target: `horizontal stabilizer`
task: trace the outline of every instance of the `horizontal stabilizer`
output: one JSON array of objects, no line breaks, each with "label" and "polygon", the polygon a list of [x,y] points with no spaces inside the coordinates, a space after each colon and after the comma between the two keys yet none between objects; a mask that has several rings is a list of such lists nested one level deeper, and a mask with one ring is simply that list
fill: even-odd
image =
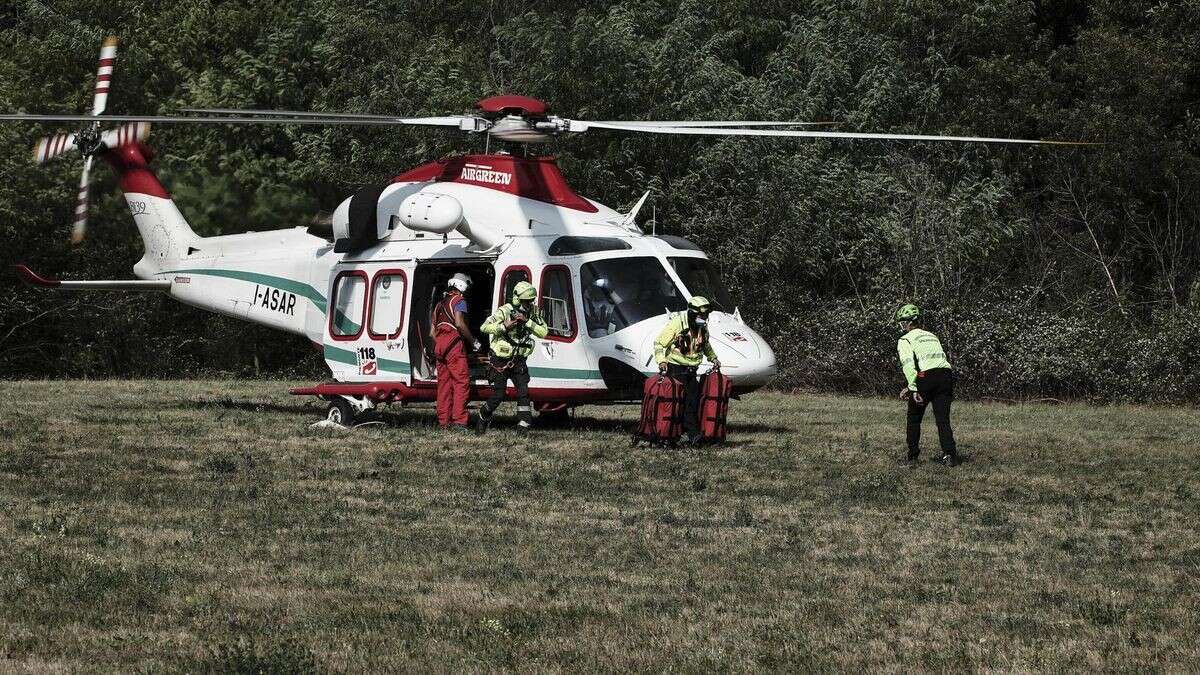
[{"label": "horizontal stabilizer", "polygon": [[70,280],[47,279],[39,275],[23,264],[18,264],[13,266],[16,272],[25,282],[35,286],[60,290],[111,290],[134,291],[169,291],[172,282],[168,280]]}]

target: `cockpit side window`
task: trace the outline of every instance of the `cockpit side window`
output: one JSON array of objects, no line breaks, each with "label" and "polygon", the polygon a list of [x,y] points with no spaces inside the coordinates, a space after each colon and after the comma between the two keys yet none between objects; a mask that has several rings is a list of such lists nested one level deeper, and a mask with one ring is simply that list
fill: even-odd
[{"label": "cockpit side window", "polygon": [[657,257],[634,257],[595,261],[582,265],[580,277],[586,326],[590,337],[603,337],[646,319],[686,308],[686,300]]},{"label": "cockpit side window", "polygon": [[732,312],[734,308],[734,303],[723,283],[716,267],[707,258],[687,257],[671,257],[669,259],[674,270],[691,294],[705,297],[716,304],[717,309],[726,312]]}]

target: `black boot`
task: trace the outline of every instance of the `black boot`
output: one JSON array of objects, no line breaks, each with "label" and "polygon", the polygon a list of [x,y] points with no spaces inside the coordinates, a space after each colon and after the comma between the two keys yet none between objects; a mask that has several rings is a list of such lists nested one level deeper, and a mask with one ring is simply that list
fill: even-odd
[{"label": "black boot", "polygon": [[491,415],[485,416],[482,408],[476,415],[475,424],[475,431],[477,435],[482,435],[486,433],[491,420]]}]

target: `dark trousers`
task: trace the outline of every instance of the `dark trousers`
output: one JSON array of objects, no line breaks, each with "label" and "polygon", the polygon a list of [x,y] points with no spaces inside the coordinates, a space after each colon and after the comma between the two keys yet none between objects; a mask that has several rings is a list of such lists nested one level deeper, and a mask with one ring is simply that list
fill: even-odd
[{"label": "dark trousers", "polygon": [[502,359],[491,356],[490,381],[493,388],[492,394],[482,407],[479,414],[486,419],[490,419],[506,397],[507,382],[511,380],[516,391],[518,417],[522,426],[530,426],[532,422],[532,410],[528,389],[530,377],[525,357],[513,357],[509,359]]},{"label": "dark trousers", "polygon": [[907,415],[907,435],[908,457],[914,459],[920,455],[920,445],[921,425],[927,406],[932,405],[942,452],[948,455],[956,455],[957,451],[950,418],[950,411],[953,398],[954,377],[952,371],[946,367],[923,372],[917,380],[918,391],[924,402],[919,404],[909,398]]},{"label": "dark trousers", "polygon": [[684,400],[682,426],[685,436],[691,438],[700,437],[699,410],[700,394],[701,394],[699,381],[697,377],[697,368],[668,363],[668,376],[684,384]]}]

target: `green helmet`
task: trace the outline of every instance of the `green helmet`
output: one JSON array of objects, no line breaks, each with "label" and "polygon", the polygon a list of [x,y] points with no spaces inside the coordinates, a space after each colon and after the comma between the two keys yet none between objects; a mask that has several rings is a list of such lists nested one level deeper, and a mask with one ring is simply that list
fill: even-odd
[{"label": "green helmet", "polygon": [[513,303],[518,304],[524,301],[532,301],[536,299],[537,295],[536,290],[532,284],[526,281],[521,281],[516,284],[513,293]]},{"label": "green helmet", "polygon": [[912,304],[905,304],[896,311],[894,318],[896,322],[912,321],[916,319],[920,316],[920,309],[916,306]]},{"label": "green helmet", "polygon": [[708,299],[702,296],[693,296],[688,303],[688,307],[689,309],[698,313],[706,313],[711,311],[711,304]]}]

